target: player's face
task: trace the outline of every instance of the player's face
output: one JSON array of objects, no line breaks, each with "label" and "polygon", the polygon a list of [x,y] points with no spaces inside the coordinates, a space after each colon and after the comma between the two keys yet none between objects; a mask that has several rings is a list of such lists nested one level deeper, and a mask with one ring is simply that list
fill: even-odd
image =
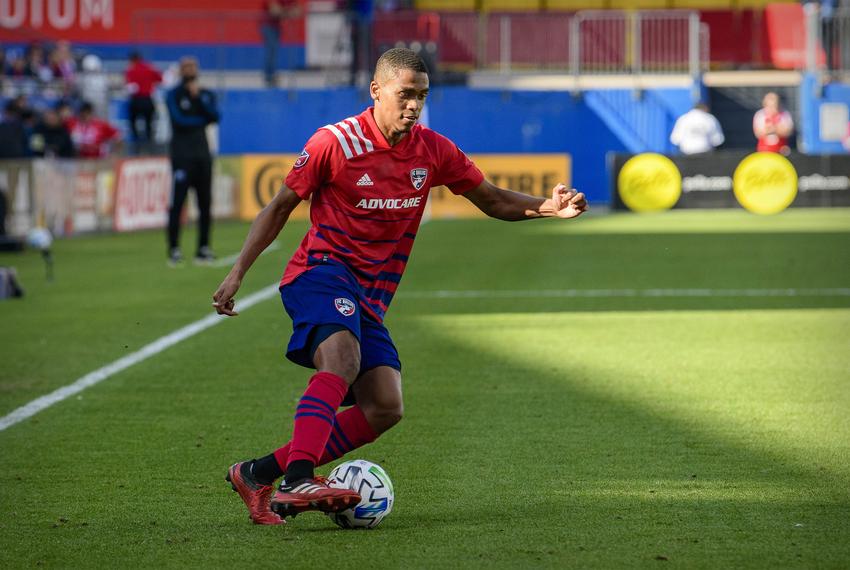
[{"label": "player's face", "polygon": [[197,78],[198,74],[198,66],[197,61],[192,58],[186,58],[181,60],[179,66],[179,70],[181,77],[185,80],[191,80]]},{"label": "player's face", "polygon": [[409,132],[418,120],[424,106],[429,89],[429,79],[426,73],[409,70],[400,70],[396,75],[383,79],[381,84],[373,80],[370,91],[375,102],[375,118],[378,125],[390,136]]}]

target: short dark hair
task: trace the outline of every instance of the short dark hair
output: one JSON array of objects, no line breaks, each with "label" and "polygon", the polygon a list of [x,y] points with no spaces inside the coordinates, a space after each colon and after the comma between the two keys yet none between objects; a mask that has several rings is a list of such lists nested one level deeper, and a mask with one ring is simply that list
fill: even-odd
[{"label": "short dark hair", "polygon": [[377,61],[375,71],[375,78],[397,75],[398,71],[403,70],[408,70],[429,74],[428,69],[424,61],[417,53],[410,49],[406,48],[391,48],[382,54]]},{"label": "short dark hair", "polygon": [[79,108],[79,113],[93,113],[93,104],[87,101],[83,101]]}]

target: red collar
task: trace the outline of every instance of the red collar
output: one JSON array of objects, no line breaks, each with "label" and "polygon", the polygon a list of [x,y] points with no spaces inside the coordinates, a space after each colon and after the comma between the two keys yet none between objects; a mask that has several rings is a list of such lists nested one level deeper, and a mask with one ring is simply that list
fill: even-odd
[{"label": "red collar", "polygon": [[361,115],[366,123],[371,135],[370,138],[375,144],[375,148],[392,149],[399,149],[407,145],[409,140],[412,139],[419,126],[417,123],[411,130],[400,142],[393,146],[389,144],[384,135],[377,125],[374,116],[374,107],[368,107]]}]

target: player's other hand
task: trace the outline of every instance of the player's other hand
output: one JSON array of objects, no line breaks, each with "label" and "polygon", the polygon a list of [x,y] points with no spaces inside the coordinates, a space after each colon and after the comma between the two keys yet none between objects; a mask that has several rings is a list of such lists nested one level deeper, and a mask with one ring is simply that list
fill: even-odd
[{"label": "player's other hand", "polygon": [[235,311],[235,303],[234,296],[241,285],[241,279],[228,275],[211,298],[214,300],[212,304],[218,314],[230,316],[237,316],[239,312]]},{"label": "player's other hand", "polygon": [[558,184],[553,189],[552,199],[553,207],[556,216],[563,219],[575,218],[580,215],[588,209],[588,205],[584,194],[573,189],[568,190],[566,186],[562,184]]}]

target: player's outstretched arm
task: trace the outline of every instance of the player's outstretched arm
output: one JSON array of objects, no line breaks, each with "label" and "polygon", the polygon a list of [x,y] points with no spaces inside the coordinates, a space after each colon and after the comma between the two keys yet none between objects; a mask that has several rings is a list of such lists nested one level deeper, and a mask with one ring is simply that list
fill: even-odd
[{"label": "player's outstretched arm", "polygon": [[462,195],[468,199],[477,207],[488,216],[507,221],[516,221],[544,217],[558,217],[564,219],[574,218],[580,215],[589,208],[584,194],[574,190],[570,190],[563,184],[556,185],[553,189],[551,198],[541,198],[497,187],[485,179],[479,186]]},{"label": "player's outstretched arm", "polygon": [[259,255],[279,234],[291,213],[301,201],[300,197],[285,185],[272,200],[257,216],[252,224],[239,255],[232,268],[213,296],[213,305],[218,313],[230,316],[236,316],[234,296],[240,287],[243,277]]}]

